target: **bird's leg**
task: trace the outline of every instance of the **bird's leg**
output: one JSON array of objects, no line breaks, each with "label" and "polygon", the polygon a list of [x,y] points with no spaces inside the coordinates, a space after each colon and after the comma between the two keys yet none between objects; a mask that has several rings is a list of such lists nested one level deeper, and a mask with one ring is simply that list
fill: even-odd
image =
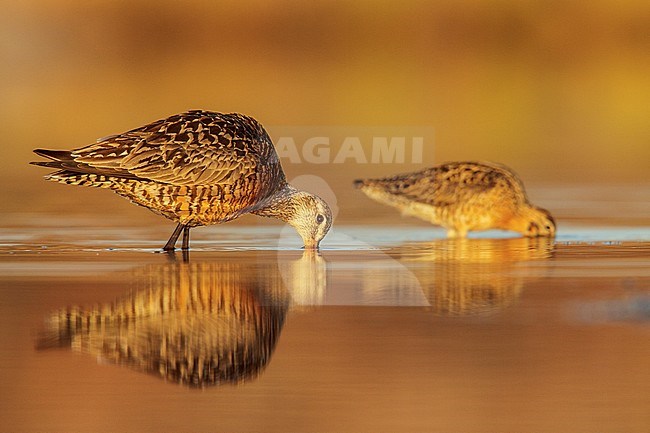
[{"label": "bird's leg", "polygon": [[183,224],[179,223],[163,248],[164,251],[172,251],[175,249],[175,245],[181,232],[185,227]]},{"label": "bird's leg", "polygon": [[189,250],[190,226],[184,226],[183,231],[182,250]]}]

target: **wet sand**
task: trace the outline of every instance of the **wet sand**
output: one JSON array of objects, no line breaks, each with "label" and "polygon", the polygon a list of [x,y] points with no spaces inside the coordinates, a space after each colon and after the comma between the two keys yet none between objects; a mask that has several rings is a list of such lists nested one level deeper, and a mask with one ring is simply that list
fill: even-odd
[{"label": "wet sand", "polygon": [[319,256],[302,252],[295,233],[272,226],[233,226],[219,233],[197,231],[190,257],[157,253],[150,239],[156,228],[126,230],[109,227],[95,230],[92,239],[79,239],[84,227],[59,230],[46,239],[38,230],[5,239],[0,249],[1,324],[0,364],[3,431],[96,431],[380,432],[407,431],[646,432],[650,425],[649,321],[650,317],[650,229],[565,225],[555,241],[519,239],[492,232],[465,241],[437,239],[443,232],[431,227],[341,226],[327,239]]}]

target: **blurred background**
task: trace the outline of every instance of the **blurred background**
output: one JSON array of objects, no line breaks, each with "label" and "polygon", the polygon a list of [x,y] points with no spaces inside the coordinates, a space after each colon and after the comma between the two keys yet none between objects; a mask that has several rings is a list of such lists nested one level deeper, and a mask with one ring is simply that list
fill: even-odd
[{"label": "blurred background", "polygon": [[[650,184],[650,3],[646,1],[458,1],[218,1],[30,0],[4,3],[0,20],[0,125],[2,129],[1,174],[4,218],[30,213],[63,212],[76,204],[85,212],[106,212],[142,217],[146,223],[159,220],[107,193],[42,182],[45,170],[27,165],[36,147],[69,149],[90,143],[99,137],[119,132],[192,108],[251,114],[273,131],[275,126],[313,126],[317,136],[319,126],[354,127],[426,127],[435,130],[435,140],[426,140],[423,165],[462,159],[499,161],[513,167],[533,190],[544,185],[590,185],[592,195],[599,198],[601,185],[615,198],[620,184],[647,191]],[[358,176],[380,176],[416,168],[408,164],[339,166],[283,163],[289,177],[313,173],[325,179],[336,192],[341,210],[356,206],[360,198],[349,183]],[[543,205],[553,207],[553,193],[538,193]]]},{"label": "blurred background", "polygon": [[[215,431],[286,431],[289,424],[297,431],[433,431],[459,431],[648,432],[647,306],[649,273],[647,241],[650,224],[650,0],[440,0],[256,1],[204,0],[0,0],[0,376],[0,431]],[[277,222],[246,215],[239,224],[273,224],[270,230],[203,228],[192,230],[192,243],[203,240],[208,249],[192,256],[224,269],[200,275],[162,266],[169,258],[150,253],[168,238],[174,224],[109,192],[44,182],[45,169],[28,165],[34,148],[71,149],[179,112],[196,108],[250,114],[266,125],[274,139],[293,131],[302,138],[368,130],[425,131],[423,162],[320,164],[282,160],[289,179],[324,196],[339,213],[334,232],[324,239],[324,260],[301,262],[275,252]],[[319,298],[338,302],[288,314],[280,342],[264,376],[248,385],[192,394],[161,380],[107,365],[100,356],[70,356],[69,351],[34,352],[35,326],[63,306],[110,303],[150,275],[152,281],[201,281],[218,286],[244,271],[260,278],[260,287],[270,287],[280,269],[291,288],[313,283]],[[559,222],[558,244],[520,240],[414,243],[430,234],[430,225],[373,202],[351,186],[353,178],[386,176],[451,160],[491,160],[508,165],[521,175],[533,202],[550,210]],[[337,305],[350,299],[405,300],[415,278],[433,309]],[[596,305],[612,305],[612,323],[581,323]],[[493,316],[439,316],[437,310],[464,313],[476,305],[496,306]],[[409,244],[393,225],[420,225]],[[374,250],[372,242],[383,237],[397,248]],[[290,249],[301,245],[295,232],[286,230]]]}]

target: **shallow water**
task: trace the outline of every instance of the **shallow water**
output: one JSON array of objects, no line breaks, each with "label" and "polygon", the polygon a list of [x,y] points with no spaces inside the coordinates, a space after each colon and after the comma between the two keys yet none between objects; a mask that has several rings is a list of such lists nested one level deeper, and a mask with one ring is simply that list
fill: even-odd
[{"label": "shallow water", "polygon": [[28,230],[2,229],[0,252],[1,328],[0,361],[3,431],[84,431],[315,431],[486,431],[646,432],[650,426],[650,343],[650,228],[564,224],[555,240],[513,238],[504,233],[488,232],[467,240],[444,240],[442,230],[425,226],[339,226],[325,241],[320,255],[301,251],[295,233],[277,226],[233,226],[216,234],[197,230],[190,255],[158,253],[151,239],[157,228],[98,228],[89,239],[84,225],[62,230],[35,224]]}]

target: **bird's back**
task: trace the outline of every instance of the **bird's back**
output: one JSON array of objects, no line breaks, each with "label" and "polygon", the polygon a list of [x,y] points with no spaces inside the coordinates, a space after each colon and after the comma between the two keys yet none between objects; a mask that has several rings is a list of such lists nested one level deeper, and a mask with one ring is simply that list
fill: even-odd
[{"label": "bird's back", "polygon": [[419,171],[385,178],[364,180],[358,182],[358,186],[378,189],[395,197],[396,200],[401,199],[438,207],[449,206],[466,202],[487,193],[501,195],[505,199],[525,202],[526,198],[522,183],[515,174],[506,168],[495,164],[472,162],[450,162]]},{"label": "bird's back", "polygon": [[59,169],[47,177],[51,180],[71,184],[109,188],[139,204],[167,217],[191,225],[201,225],[229,220],[253,208],[286,184],[278,156],[266,131],[254,118],[235,113],[226,114],[195,110],[162,119],[129,131],[99,139],[96,143],[70,151],[38,150],[34,152],[51,160],[35,164]]}]

